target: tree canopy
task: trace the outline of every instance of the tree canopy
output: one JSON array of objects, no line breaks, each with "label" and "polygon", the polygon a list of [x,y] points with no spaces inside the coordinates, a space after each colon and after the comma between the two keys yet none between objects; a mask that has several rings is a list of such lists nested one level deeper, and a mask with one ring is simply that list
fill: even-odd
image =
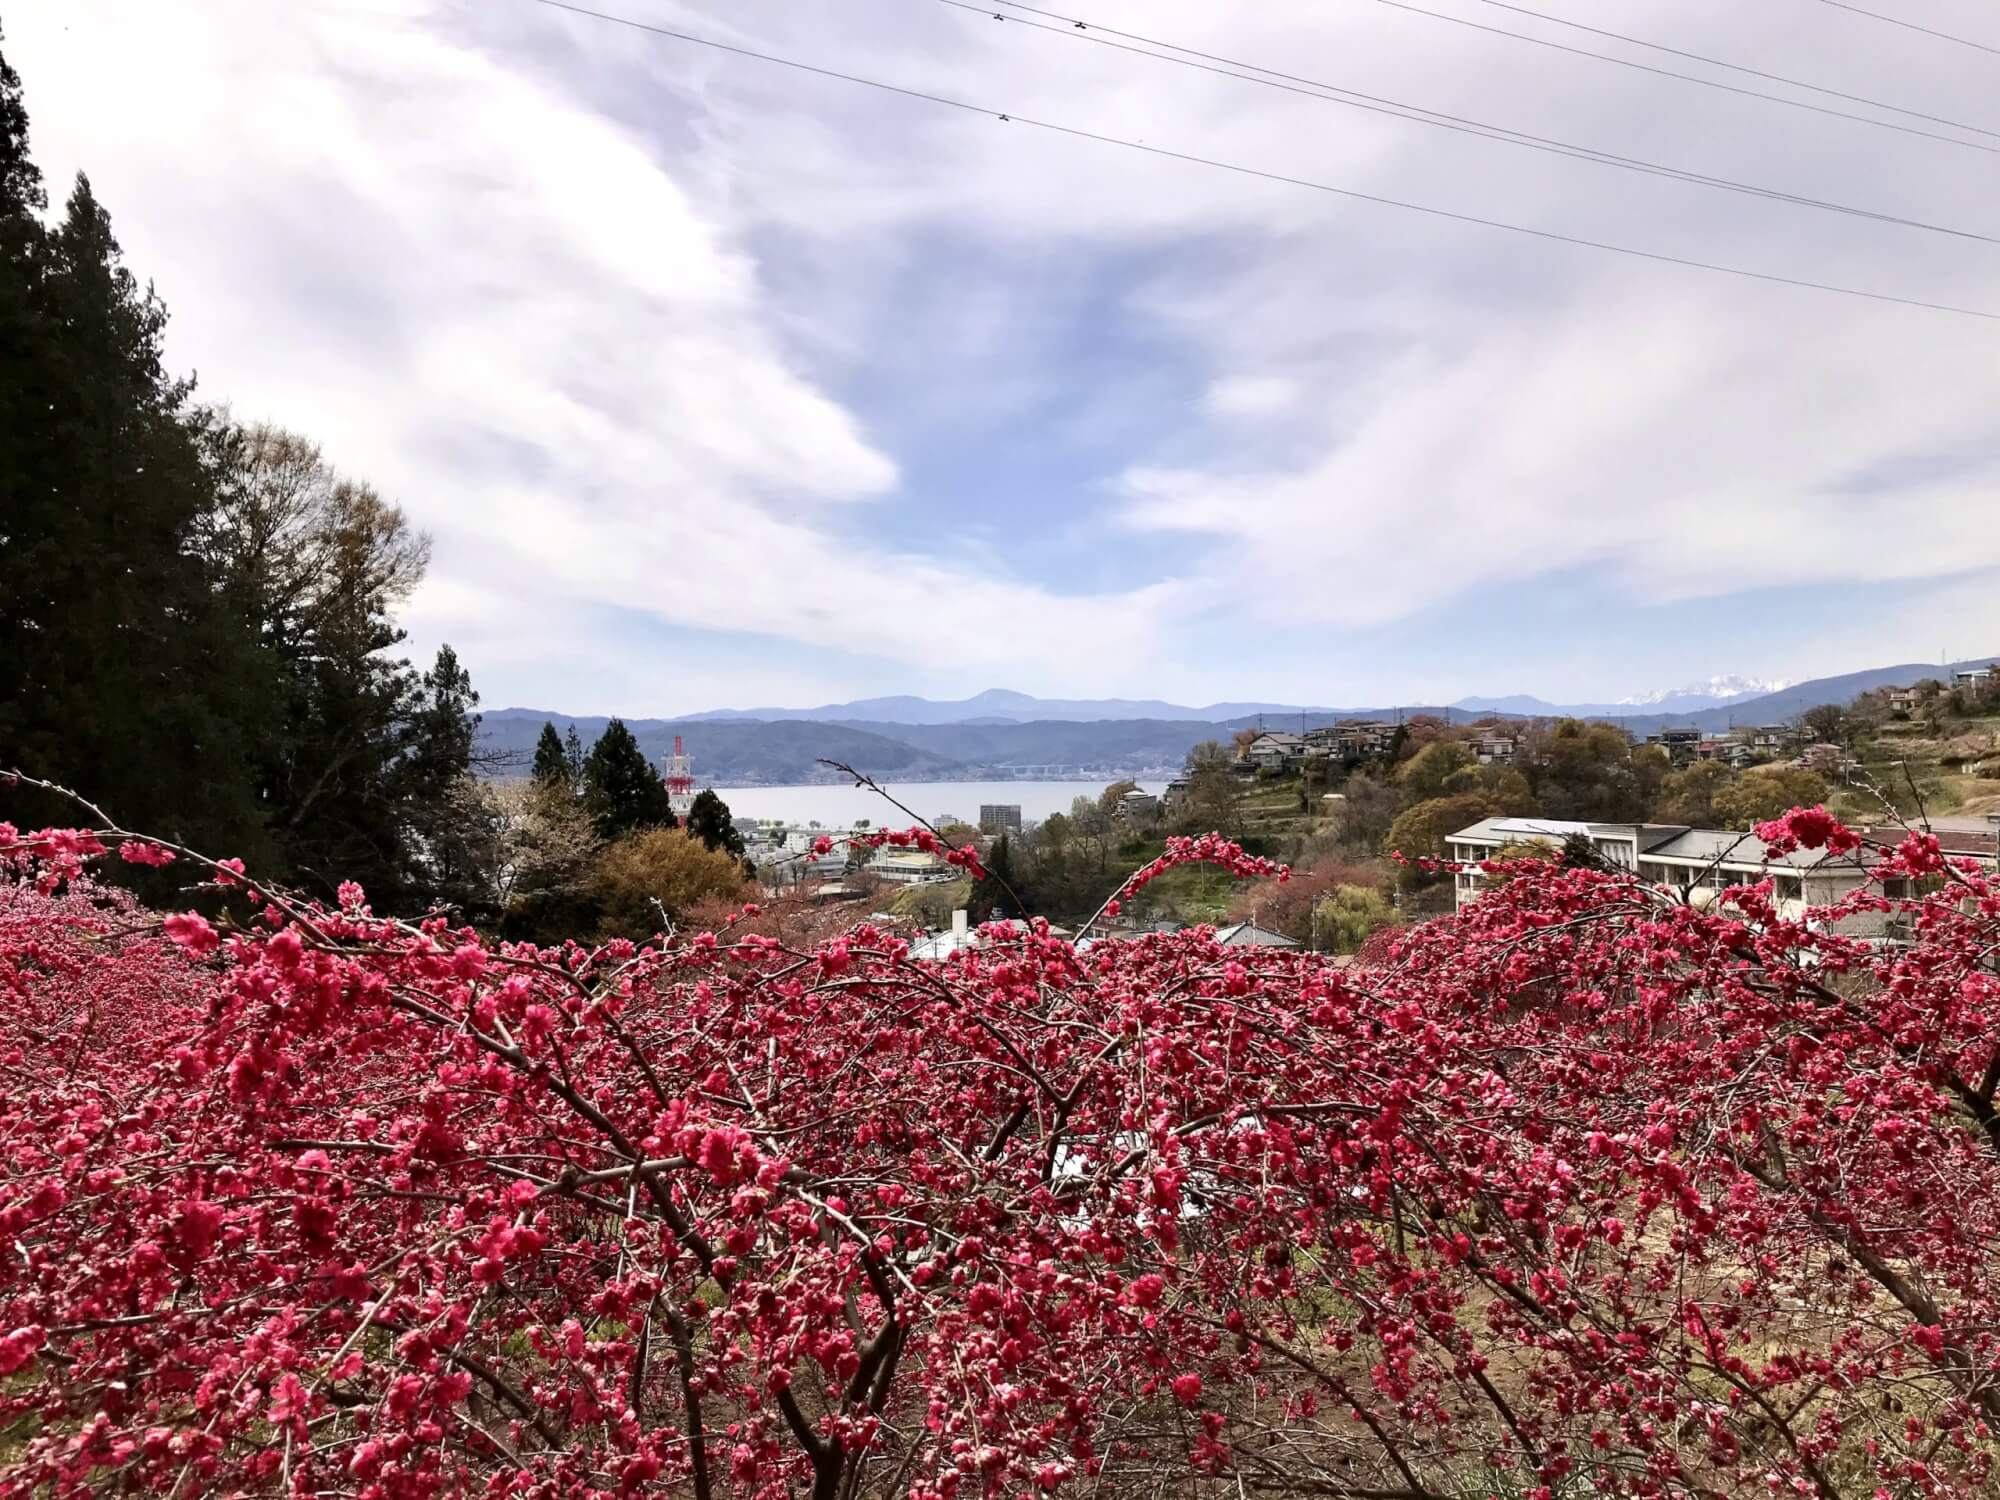
[{"label": "tree canopy", "polygon": [[[56,222],[43,223],[44,193],[31,157],[20,80],[0,58],[0,542],[0,747],[18,769],[86,790],[103,805],[254,860],[273,875],[331,897],[338,879],[362,880],[385,909],[415,909],[432,898],[458,899],[444,846],[455,782],[469,764],[474,695],[463,666],[444,652],[426,680],[393,654],[403,637],[392,616],[424,574],[430,544],[394,503],[336,471],[309,440],[271,425],[244,427],[193,400],[193,385],[164,368],[165,304],[126,266],[106,209],[81,174]],[[163,878],[131,870],[135,884]]]},{"label": "tree canopy", "polygon": [[610,841],[640,830],[670,826],[675,820],[665,783],[622,720],[613,717],[592,747],[585,761],[582,781],[585,800],[601,837]]}]

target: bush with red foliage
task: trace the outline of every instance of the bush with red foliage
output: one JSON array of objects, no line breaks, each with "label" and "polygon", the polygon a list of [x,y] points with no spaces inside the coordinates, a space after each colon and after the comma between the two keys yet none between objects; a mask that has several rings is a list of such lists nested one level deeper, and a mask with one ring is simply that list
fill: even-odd
[{"label": "bush with red foliage", "polygon": [[1965,1495],[1990,1485],[2000,1409],[2000,991],[1991,974],[2000,892],[1913,836],[1883,872],[1924,882],[1906,947],[1879,947],[1782,921],[1759,886],[1699,911],[1620,874],[1531,861],[1461,916],[1410,931],[1373,962],[1342,971],[1309,955],[1220,949],[1198,932],[1071,948],[1035,924],[933,965],[865,926],[807,950],[751,933],[544,950],[375,918],[352,887],[335,910],[295,902],[181,849],[177,865],[228,883],[238,921],[150,917],[79,874],[132,834],[106,828],[0,839],[16,881],[0,895],[0,1431],[0,1492],[426,1495],[967,1496],[1104,1490],[1443,1497],[1501,1481],[1519,1493]]}]

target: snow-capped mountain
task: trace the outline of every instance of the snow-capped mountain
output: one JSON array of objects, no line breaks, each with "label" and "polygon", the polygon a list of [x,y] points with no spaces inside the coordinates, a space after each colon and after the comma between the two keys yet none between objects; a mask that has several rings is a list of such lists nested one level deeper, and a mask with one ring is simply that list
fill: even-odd
[{"label": "snow-capped mountain", "polygon": [[1752,678],[1733,674],[1713,676],[1705,681],[1672,689],[1639,694],[1617,700],[1618,704],[1639,707],[1670,705],[1679,708],[1717,705],[1741,698],[1760,696],[1781,691],[1793,684],[1789,680]]}]

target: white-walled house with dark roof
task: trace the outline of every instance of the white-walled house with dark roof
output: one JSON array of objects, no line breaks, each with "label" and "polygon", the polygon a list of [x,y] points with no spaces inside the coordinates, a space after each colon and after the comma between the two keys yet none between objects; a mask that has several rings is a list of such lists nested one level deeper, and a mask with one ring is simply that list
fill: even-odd
[{"label": "white-walled house with dark roof", "polygon": [[[1447,836],[1448,858],[1462,866],[1453,874],[1457,908],[1462,909],[1489,888],[1488,878],[1477,866],[1505,849],[1531,845],[1557,847],[1573,837],[1585,837],[1607,862],[1671,891],[1692,904],[1706,906],[1730,888],[1772,878],[1775,910],[1785,919],[1811,924],[1814,911],[1833,905],[1869,883],[1868,871],[1876,858],[1866,848],[1841,854],[1804,848],[1777,856],[1752,833],[1644,823],[1585,823],[1529,817],[1488,818]],[[1855,936],[1894,936],[1897,922],[1891,915],[1870,913],[1843,919],[1837,930]],[[1908,881],[1890,881],[1883,894],[1893,897],[1908,896]]]}]

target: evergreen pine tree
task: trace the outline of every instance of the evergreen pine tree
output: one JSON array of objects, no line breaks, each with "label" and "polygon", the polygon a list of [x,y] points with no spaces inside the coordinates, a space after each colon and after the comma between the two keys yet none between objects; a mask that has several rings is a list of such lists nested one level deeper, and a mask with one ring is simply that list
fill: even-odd
[{"label": "evergreen pine tree", "polygon": [[672,825],[674,817],[665,785],[622,720],[613,718],[592,748],[585,765],[584,781],[586,802],[600,837],[611,840],[645,828]]},{"label": "evergreen pine tree", "polygon": [[571,769],[563,744],[552,723],[545,723],[537,742],[531,769],[531,778],[538,786],[555,789],[572,787]]},{"label": "evergreen pine tree", "polygon": [[[189,404],[190,385],[167,376],[161,356],[165,308],[125,267],[107,215],[81,175],[59,224],[46,229],[38,215],[47,200],[28,152],[28,121],[17,74],[0,57],[0,550],[0,742],[10,763],[81,789],[126,822],[254,859],[261,857],[260,819],[244,747],[254,739],[260,706],[254,640],[231,608],[196,543],[215,488],[204,462],[204,420]],[[60,810],[22,796],[10,811],[15,818],[57,817]]]},{"label": "evergreen pine tree", "polygon": [[421,679],[409,728],[409,746],[401,768],[404,796],[418,802],[435,801],[454,782],[470,773],[480,715],[475,711],[479,700],[468,673],[449,644],[441,645],[431,669]]},{"label": "evergreen pine tree", "polygon": [[[404,639],[391,616],[420,580],[428,559],[428,540],[410,527],[400,509],[366,486],[341,477],[307,439],[269,427],[230,430],[215,443],[220,486],[203,542],[239,612],[253,623],[276,682],[282,713],[254,746],[259,789],[291,879],[328,898],[341,880],[357,880],[381,911],[415,910],[427,905],[430,861],[409,812],[413,793],[435,799],[452,778],[465,732],[445,710],[422,749],[419,718],[430,699],[407,661],[388,654]],[[469,684],[447,684],[447,697],[470,692]]]},{"label": "evergreen pine tree", "polygon": [[987,872],[985,878],[974,882],[968,904],[968,919],[974,925],[998,919],[1019,918],[1026,915],[1009,893],[1010,887],[1018,893],[1019,888],[1008,834],[1002,833],[992,846],[983,862]]},{"label": "evergreen pine tree", "polygon": [[686,830],[690,836],[698,839],[711,850],[721,850],[739,858],[745,854],[745,843],[740,833],[734,828],[732,815],[726,803],[711,789],[703,789],[694,797],[686,822]]},{"label": "evergreen pine tree", "polygon": [[492,810],[470,788],[479,715],[475,710],[479,700],[468,673],[449,644],[441,646],[431,669],[423,675],[414,695],[404,754],[396,769],[396,783],[419,895],[428,903],[447,904],[471,916],[485,916],[492,885]]},{"label": "evergreen pine tree", "polygon": [[[191,385],[166,374],[161,353],[166,311],[124,266],[108,217],[81,176],[60,223],[46,228],[18,78],[0,57],[0,548],[0,751],[10,763],[81,789],[126,822],[250,860],[262,873],[302,882],[328,898],[342,879],[359,879],[384,911],[421,903],[436,860],[427,843],[455,821],[442,810],[468,765],[474,698],[455,659],[425,685],[387,652],[402,639],[390,615],[421,577],[429,547],[393,504],[332,472],[309,442],[269,428],[243,430],[191,405]],[[54,819],[63,810],[22,797],[9,816]]]},{"label": "evergreen pine tree", "polygon": [[563,744],[563,754],[568,766],[570,786],[580,793],[585,784],[585,775],[588,757],[574,723],[567,728]]}]

